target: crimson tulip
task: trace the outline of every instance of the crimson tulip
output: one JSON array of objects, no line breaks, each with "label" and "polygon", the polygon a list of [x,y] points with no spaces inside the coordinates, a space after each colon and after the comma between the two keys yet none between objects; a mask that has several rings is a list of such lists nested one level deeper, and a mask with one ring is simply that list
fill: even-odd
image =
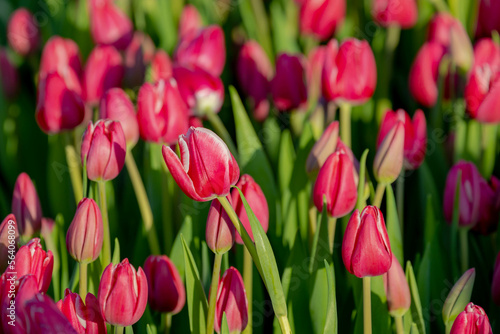
[{"label": "crimson tulip", "polygon": [[19,236],[17,224],[15,216],[12,214],[8,214],[5,218],[0,225],[0,272],[4,273],[9,263],[9,261],[14,260],[15,254],[17,253],[18,247]]},{"label": "crimson tulip", "polygon": [[44,292],[48,290],[52,276],[52,273],[54,262],[53,254],[49,249],[46,253],[43,249],[39,238],[34,238],[25,245],[19,248],[15,260],[15,266],[17,274],[19,278],[29,274],[34,275],[37,281],[39,291]]},{"label": "crimson tulip", "polygon": [[418,18],[418,10],[416,0],[374,0],[372,7],[372,14],[376,22],[383,27],[387,27],[391,25],[397,25],[404,29],[410,28],[414,26]]},{"label": "crimson tulip", "polygon": [[465,308],[465,310],[459,314],[455,320],[451,329],[450,334],[460,334],[464,333],[473,334],[492,334],[492,330],[489,321],[488,317],[485,312],[484,309],[479,306],[469,302]]},{"label": "crimson tulip", "polygon": [[40,44],[40,34],[39,27],[32,14],[25,8],[19,8],[13,12],[9,19],[7,27],[7,37],[9,44],[15,52],[23,56],[30,54],[37,50],[37,49]]},{"label": "crimson tulip", "polygon": [[338,27],[343,23],[346,11],[346,0],[305,0],[301,2],[299,18],[300,28],[301,33],[305,35],[311,35],[321,40],[326,40],[332,36],[336,29]]},{"label": "crimson tulip", "polygon": [[20,235],[26,238],[29,238],[40,231],[41,227],[42,214],[40,201],[33,183],[29,176],[25,173],[21,173],[18,177],[15,183],[12,204],[12,211],[17,220],[19,232]]},{"label": "crimson tulip", "polygon": [[99,45],[110,45],[115,47],[120,50],[126,49],[133,37],[133,26],[131,21],[113,2],[113,0],[89,0],[90,29],[92,37],[95,43]]},{"label": "crimson tulip", "polygon": [[283,53],[278,56],[276,63],[276,73],[270,83],[272,97],[274,104],[279,110],[283,111],[305,107],[307,102],[307,91],[304,80],[305,72],[302,56],[300,56]]},{"label": "crimson tulip", "polygon": [[[2,276],[2,280],[6,279],[5,284],[1,287],[3,290],[3,294],[0,299],[2,309],[0,312],[2,319],[6,319],[0,325],[0,332],[3,324],[3,333],[16,334],[22,334],[27,333],[28,315],[26,312],[26,303],[39,293],[39,289],[37,280],[35,276],[31,274],[25,275],[17,280],[12,276],[4,274]],[[8,323],[15,319],[14,327]],[[14,290],[12,284],[15,285]],[[12,278],[16,281],[11,281]]]},{"label": "crimson tulip", "polygon": [[481,197],[480,207],[479,212],[480,210],[479,218],[477,224],[471,230],[476,231],[484,235],[488,235],[496,231],[498,226],[500,211],[500,193],[498,187],[497,190],[495,184],[498,180],[493,175],[490,181],[491,185],[483,179],[480,180],[480,199]]},{"label": "crimson tulip", "polygon": [[26,302],[25,306],[26,314],[28,319],[27,324],[27,333],[34,334],[58,334],[62,333],[69,334],[78,334],[65,316],[61,313],[52,299],[44,294],[37,294],[34,298]]},{"label": "crimson tulip", "polygon": [[476,31],[475,33],[476,37],[490,37],[492,32],[495,31],[500,32],[500,22],[498,19],[498,14],[500,11],[500,2],[496,1],[488,0],[479,0],[479,8],[476,26]]},{"label": "crimson tulip", "polygon": [[148,35],[136,30],[132,40],[124,52],[124,71],[123,84],[127,87],[134,88],[142,85],[144,82],[146,70],[146,65],[152,60],[155,47],[154,43]]},{"label": "crimson tulip", "polygon": [[[212,250],[216,254],[224,254],[234,245],[235,237],[235,229],[228,215],[218,200],[214,199],[211,203],[208,214],[206,226],[206,241],[208,248]],[[230,196],[228,197],[229,204],[231,202]]]},{"label": "crimson tulip", "polygon": [[107,329],[99,307],[99,303],[96,297],[90,293],[87,294],[85,300],[85,304],[79,294],[71,292],[70,289],[66,289],[64,295],[63,299],[62,299],[56,303],[57,307],[67,319],[75,330],[80,334],[103,334],[107,333]]},{"label": "crimson tulip", "polygon": [[226,313],[227,324],[229,329],[229,333],[241,333],[246,327],[248,323],[248,302],[242,277],[236,268],[230,267],[225,272],[218,286],[214,327],[216,332],[220,334],[222,324],[223,314]]}]

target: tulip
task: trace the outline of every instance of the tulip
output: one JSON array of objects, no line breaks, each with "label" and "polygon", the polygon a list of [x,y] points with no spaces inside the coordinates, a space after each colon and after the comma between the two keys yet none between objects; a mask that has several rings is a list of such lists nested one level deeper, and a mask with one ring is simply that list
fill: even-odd
[{"label": "tulip", "polygon": [[220,333],[222,324],[223,315],[225,312],[229,331],[229,333],[241,333],[246,328],[248,321],[248,303],[245,289],[242,277],[236,268],[230,267],[224,274],[219,284],[217,294],[217,298],[215,314],[215,321],[214,325],[216,333]]},{"label": "tulip", "polygon": [[458,202],[459,217],[458,226],[466,226],[473,227],[478,221],[480,216],[481,200],[481,182],[482,178],[474,163],[463,161],[458,161],[450,170],[447,176],[444,194],[443,210],[446,221],[450,223],[452,222],[455,203],[456,190],[459,173],[460,171],[460,190]]},{"label": "tulip", "polygon": [[137,116],[141,137],[147,141],[159,143],[165,143],[168,145],[174,144],[178,136],[186,132],[188,128],[188,111],[182,99],[178,89],[177,82],[173,79],[167,80],[160,80],[153,85],[149,83],[145,83],[141,88],[138,95],[138,111]]},{"label": "tulip", "polygon": [[92,37],[95,43],[101,45],[110,45],[115,47],[120,50],[124,50],[128,46],[132,39],[133,35],[133,26],[131,21],[118,7],[114,5],[112,0],[89,0],[90,29]]},{"label": "tulip", "polygon": [[148,296],[148,284],[143,270],[139,267],[137,271],[129,262],[128,259],[124,259],[122,262],[116,265],[111,264],[107,266],[102,275],[98,291],[98,296],[99,304],[104,320],[109,324],[123,327],[132,325],[140,319],[144,312],[146,307]]},{"label": "tulip", "polygon": [[347,102],[351,104],[362,104],[372,96],[375,90],[377,80],[376,65],[374,55],[367,41],[348,38],[339,47],[337,41],[333,40],[329,42],[326,48],[325,61],[322,76],[322,82],[323,96],[328,100]]},{"label": "tulip", "polygon": [[20,8],[13,12],[9,20],[7,28],[7,37],[9,44],[15,52],[23,56],[25,56],[36,51],[40,43],[40,33],[39,28],[32,15],[26,8]]},{"label": "tulip", "polygon": [[0,272],[4,273],[8,265],[9,261],[14,260],[16,254],[18,249],[19,236],[16,219],[13,214],[9,214],[5,218],[0,225]]},{"label": "tulip", "polygon": [[475,33],[476,37],[490,37],[492,32],[495,31],[500,32],[500,22],[498,19],[498,14],[500,11],[500,2],[496,1],[486,0],[480,0],[479,3],[479,9]]},{"label": "tulip", "polygon": [[94,124],[90,122],[83,136],[82,141],[81,152],[82,166],[86,161],[87,174],[88,178],[93,181],[105,181],[113,179],[118,175],[123,167],[125,161],[126,147],[125,137],[121,126],[119,122],[108,120],[100,120]]},{"label": "tulip", "polygon": [[361,213],[357,210],[353,213],[348,223],[344,236],[342,246],[342,257],[344,265],[350,273],[360,278],[364,277],[377,276],[384,274],[390,269],[392,262],[392,254],[386,229],[384,219],[380,210],[374,206],[366,206]]},{"label": "tulip", "polygon": [[198,31],[195,36],[186,40],[181,40],[174,54],[174,61],[179,65],[183,67],[194,68],[198,68],[202,69],[216,77],[220,76],[224,68],[226,56],[224,33],[221,27],[216,25],[212,25]]},{"label": "tulip", "polygon": [[492,294],[492,298],[494,302],[496,305],[500,305],[500,252],[499,252],[496,258],[493,274],[492,285],[491,290]]},{"label": "tulip", "polygon": [[106,92],[100,102],[99,111],[99,119],[109,119],[120,122],[126,141],[128,147],[134,147],[139,138],[139,127],[135,110],[135,108],[127,94],[120,88],[112,88]]},{"label": "tulip", "polygon": [[207,72],[201,69],[190,69],[183,67],[175,66],[173,69],[173,75],[178,84],[179,91],[185,103],[190,110],[190,116],[202,116],[208,113],[218,113],[222,106],[224,99],[224,87],[222,82],[219,77],[214,76]]},{"label": "tulip", "polygon": [[38,284],[39,291],[44,292],[48,290],[50,284],[54,262],[53,254],[50,250],[46,251],[43,250],[39,238],[34,238],[25,245],[20,248],[16,255],[15,261],[16,267],[17,277],[21,278],[25,275],[31,274],[35,276]]},{"label": "tulip", "polygon": [[306,78],[308,89],[308,95],[313,97],[316,99],[320,99],[322,92],[322,78],[323,66],[325,61],[326,51],[326,46],[318,46],[310,52],[307,59],[306,74]]},{"label": "tulip", "polygon": [[391,25],[397,25],[404,29],[410,28],[414,26],[418,18],[418,10],[416,0],[375,0],[373,3],[372,14],[376,22],[383,27],[387,27]]},{"label": "tulip", "polygon": [[154,55],[151,64],[151,81],[154,83],[162,79],[165,80],[169,80],[172,76],[172,66],[171,61],[167,53],[163,50],[158,50]]},{"label": "tulip", "polygon": [[237,77],[242,90],[246,94],[250,97],[253,108],[253,115],[257,121],[264,121],[269,112],[269,103],[267,97],[270,90],[269,81],[273,74],[273,68],[265,52],[259,44],[253,40],[245,43],[239,53],[237,61]]},{"label": "tulip", "polygon": [[165,255],[158,255],[160,256],[151,255],[146,260],[144,266],[144,270],[148,285],[148,301],[151,309],[156,310],[154,311],[176,314],[180,312],[184,306],[186,298],[185,293],[185,288],[177,269],[172,261]]},{"label": "tulip", "polygon": [[345,17],[346,9],[346,0],[305,0],[301,2],[299,20],[301,33],[305,35],[311,35],[321,40],[326,40],[332,36],[337,27],[341,25]]},{"label": "tulip", "polygon": [[307,92],[304,80],[305,72],[301,57],[299,56],[284,54],[280,54],[276,61],[276,73],[270,84],[273,101],[275,105],[279,110],[283,111],[300,108],[305,108],[307,101]]},{"label": "tulip", "polygon": [[135,32],[132,40],[125,51],[124,58],[124,74],[123,81],[125,86],[132,88],[137,87],[143,84],[145,77],[146,69],[146,65],[152,60],[155,47],[153,42],[149,36],[139,31]]},{"label": "tulip", "polygon": [[484,309],[479,306],[469,302],[465,308],[465,310],[459,314],[455,320],[451,329],[450,334],[460,334],[464,333],[473,334],[492,334],[492,330],[489,321],[488,317],[485,312]]},{"label": "tulip", "polygon": [[191,5],[187,5],[183,8],[179,22],[179,28],[178,32],[181,40],[188,40],[193,38],[196,34],[203,26],[202,19],[198,11],[195,6]]},{"label": "tulip", "polygon": [[389,184],[395,181],[399,175],[403,166],[405,137],[405,128],[404,123],[398,120],[396,124],[391,129],[380,143],[374,161],[373,170],[376,178],[380,183]]},{"label": "tulip", "polygon": [[113,46],[98,46],[93,49],[88,58],[85,66],[83,78],[83,89],[85,101],[92,105],[97,104],[106,91],[114,87],[120,87],[124,73],[124,69],[120,53]]},{"label": "tulip", "polygon": [[322,167],[329,156],[335,152],[339,138],[339,125],[338,121],[334,121],[327,127],[319,139],[314,145],[311,150],[306,161],[306,169],[307,173],[318,172],[321,167]]},{"label": "tulip", "polygon": [[387,298],[387,304],[389,312],[393,317],[401,317],[409,310],[411,303],[411,298],[409,286],[403,269],[394,254],[392,254],[392,263],[390,269],[383,276],[384,284],[384,288]]},{"label": "tulip", "polygon": [[230,152],[226,144],[214,133],[210,130],[203,128],[197,128],[191,127],[185,135],[181,135],[178,140],[180,152],[180,159],[170,147],[164,146],[162,150],[164,160],[175,181],[187,196],[196,201],[208,201],[221,196],[228,196],[231,186],[236,184],[240,174],[238,164]]},{"label": "tulip", "polygon": [[34,334],[58,334],[62,333],[69,334],[77,334],[77,333],[65,316],[61,313],[52,299],[44,294],[37,294],[34,298],[25,303],[25,307],[26,311],[25,312],[28,319],[27,324],[27,333]]},{"label": "tulip", "polygon": [[39,198],[35,188],[29,176],[25,173],[21,173],[18,177],[15,184],[12,203],[12,211],[17,220],[19,232],[21,236],[29,239],[36,233],[40,231],[41,227],[42,212]]},{"label": "tulip", "polygon": [[[206,242],[208,247],[216,254],[224,254],[234,245],[235,237],[235,229],[228,215],[218,200],[213,200],[209,209],[206,226]],[[229,202],[231,203],[230,197],[228,197]]]},{"label": "tulip", "polygon": [[498,195],[495,191],[484,179],[480,179],[480,197],[481,199],[480,204],[479,215],[479,219],[477,223],[472,229],[484,235],[488,235],[496,231],[499,219],[500,209],[499,211],[500,206],[495,202]]},{"label": "tulip", "polygon": [[0,51],[0,81],[2,90],[5,97],[9,99],[14,99],[19,92],[20,84],[20,80],[19,75],[17,69],[14,65],[10,60],[5,49],[1,48]]},{"label": "tulip", "polygon": [[57,36],[53,36],[48,40],[43,49],[40,63],[39,76],[40,80],[44,79],[50,72],[57,72],[64,77],[68,77],[68,71],[73,71],[74,75],[73,77],[78,83],[82,74],[82,67],[80,53],[78,46],[73,40],[64,38]]},{"label": "tulip", "polygon": [[90,293],[87,294],[84,303],[80,296],[76,293],[71,292],[70,289],[65,289],[64,298],[56,303],[57,307],[60,311],[69,321],[74,329],[80,334],[103,334],[107,333],[106,325],[102,317],[97,298]]},{"label": "tulip", "polygon": [[[25,275],[14,282],[10,281],[14,277],[10,275],[4,274],[2,277],[2,289],[4,294],[0,293],[2,296],[0,299],[2,310],[0,311],[2,319],[6,319],[0,325],[0,333],[3,325],[3,333],[18,334],[27,333],[27,321],[28,321],[25,307],[26,303],[39,293],[38,283],[34,275],[29,274]],[[9,317],[13,312],[7,308],[12,308],[13,304],[15,308],[15,325],[13,326],[7,323],[14,319]],[[14,290],[11,284],[15,284]]]}]

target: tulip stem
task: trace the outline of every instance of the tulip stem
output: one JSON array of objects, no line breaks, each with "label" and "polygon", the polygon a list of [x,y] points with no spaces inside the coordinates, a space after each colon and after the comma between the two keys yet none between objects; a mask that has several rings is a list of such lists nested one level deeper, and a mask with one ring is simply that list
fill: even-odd
[{"label": "tulip stem", "polygon": [[372,205],[380,208],[384,194],[385,190],[386,184],[379,182],[377,185],[375,196]]},{"label": "tulip stem", "polygon": [[151,208],[144,185],[132,153],[129,151],[126,155],[125,162],[136,196],[143,222],[147,237],[151,252],[155,255],[160,254],[160,248],[156,230],[153,223],[153,216]]},{"label": "tulip stem", "polygon": [[173,202],[171,187],[170,173],[168,169],[165,164],[163,164],[162,187],[161,191],[162,195],[162,213],[163,233],[165,246],[164,248],[167,255],[170,251],[173,240],[174,230],[173,226],[172,211],[172,200]]},{"label": "tulip stem", "polygon": [[397,208],[400,227],[401,235],[405,235],[403,234],[403,230],[404,206],[404,187],[405,183],[404,170],[403,168],[402,171],[397,180],[396,188],[397,192],[397,199],[396,197],[397,203]]},{"label": "tulip stem", "polygon": [[364,277],[362,278],[363,282],[363,306],[364,334],[371,334],[372,332],[371,308],[371,291],[370,282],[371,278],[369,277]]},{"label": "tulip stem", "polygon": [[106,197],[105,181],[98,181],[99,195],[99,206],[101,211],[103,224],[103,236],[102,259],[102,265],[103,269],[107,267],[111,262],[111,251],[109,222],[108,215]]},{"label": "tulip stem", "polygon": [[351,105],[345,102],[340,104],[340,125],[341,129],[340,132],[342,142],[349,147],[351,147]]},{"label": "tulip stem", "polygon": [[123,334],[124,332],[124,327],[120,326],[115,326],[114,333],[117,334]]},{"label": "tulip stem", "polygon": [[252,334],[252,311],[253,289],[253,266],[252,259],[251,255],[248,250],[244,246],[243,265],[243,278],[246,292],[247,300],[249,301],[248,308],[248,323],[246,328],[244,329],[243,334]]},{"label": "tulip stem", "polygon": [[79,263],[79,293],[82,300],[86,300],[85,299],[87,292],[87,268],[88,264],[86,262],[83,262]]},{"label": "tulip stem", "polygon": [[213,334],[214,330],[215,312],[219,281],[220,273],[222,258],[222,254],[215,253],[215,257],[213,267],[212,279],[210,288],[209,297],[209,305],[207,317],[207,325],[206,334]]},{"label": "tulip stem", "polygon": [[169,312],[164,314],[165,324],[165,328],[164,332],[165,334],[169,334],[172,322],[172,313]]},{"label": "tulip stem", "polygon": [[328,233],[329,239],[330,253],[333,254],[334,246],[335,230],[336,226],[337,218],[332,217],[328,217]]},{"label": "tulip stem", "polygon": [[210,123],[213,127],[215,131],[221,137],[228,147],[233,156],[237,159],[237,150],[232,138],[229,133],[225,126],[221,120],[218,114],[213,112],[208,111],[205,114]]},{"label": "tulip stem", "polygon": [[468,270],[469,269],[468,258],[468,229],[466,228],[459,228],[460,247],[461,253],[461,267],[462,273]]},{"label": "tulip stem", "polygon": [[403,320],[402,316],[396,316],[395,318],[396,330],[397,334],[404,334],[404,329]]},{"label": "tulip stem", "polygon": [[75,199],[77,204],[79,203],[82,198],[83,190],[81,174],[79,164],[80,164],[80,160],[71,139],[72,132],[67,132],[64,134],[65,146],[65,153],[71,180],[73,190]]}]

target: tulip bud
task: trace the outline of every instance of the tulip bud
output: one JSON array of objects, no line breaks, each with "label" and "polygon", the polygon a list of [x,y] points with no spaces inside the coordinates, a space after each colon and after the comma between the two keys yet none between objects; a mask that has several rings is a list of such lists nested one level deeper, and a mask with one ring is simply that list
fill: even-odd
[{"label": "tulip bud", "polygon": [[392,253],[392,263],[388,272],[383,275],[384,287],[387,298],[387,304],[389,312],[393,317],[401,317],[409,310],[411,303],[411,298],[409,286],[404,271],[395,255]]},{"label": "tulip bud", "polygon": [[410,28],[414,26],[418,18],[418,10],[416,0],[375,0],[373,3],[372,14],[376,22],[383,27],[388,27],[391,25],[397,25],[404,29]]},{"label": "tulip bud", "polygon": [[455,203],[456,190],[459,173],[460,171],[460,190],[458,203],[459,207],[459,226],[466,226],[473,227],[478,221],[480,216],[481,200],[481,190],[480,185],[482,178],[474,163],[463,161],[458,161],[450,170],[447,176],[444,194],[443,210],[446,221],[450,223],[452,222]]},{"label": "tulip bud", "polygon": [[153,42],[149,36],[137,30],[134,34],[131,42],[125,51],[124,58],[124,73],[123,82],[126,87],[134,88],[143,84],[144,82],[146,70],[146,65],[152,60],[155,46]]},{"label": "tulip bud", "polygon": [[36,51],[40,43],[40,33],[39,28],[32,15],[26,8],[20,8],[13,12],[9,20],[7,28],[7,37],[9,44],[15,52],[23,56],[25,56]]},{"label": "tulip bud", "polygon": [[134,147],[139,138],[139,127],[134,106],[126,93],[120,88],[112,88],[106,92],[100,102],[99,111],[99,119],[109,119],[120,122],[120,124],[123,130],[126,141],[128,147]]},{"label": "tulip bud", "polygon": [[148,297],[148,284],[143,270],[139,267],[137,271],[129,262],[128,259],[124,259],[122,262],[116,265],[111,264],[107,266],[102,275],[98,291],[98,296],[99,304],[104,320],[111,325],[120,326],[131,326],[139,320],[145,311]]},{"label": "tulip bud", "polygon": [[158,50],[154,55],[151,65],[150,71],[151,75],[151,81],[154,83],[162,79],[165,80],[169,80],[172,76],[172,66],[171,61],[167,53],[163,50]]},{"label": "tulip bud", "polygon": [[344,236],[342,246],[342,256],[343,262],[347,270],[352,274],[360,278],[370,276],[378,276],[384,274],[390,269],[392,262],[392,254],[386,229],[384,219],[380,210],[374,206],[366,206],[361,213],[357,210],[353,213],[348,223]]},{"label": "tulip bud", "polygon": [[326,40],[332,36],[338,26],[340,26],[344,20],[346,9],[346,0],[322,0],[318,1],[314,0],[305,0],[301,2],[300,11],[300,15],[299,20],[301,33],[305,35],[311,35],[321,40]]},{"label": "tulip bud", "polygon": [[185,40],[181,40],[174,54],[174,61],[179,65],[183,67],[194,68],[198,68],[202,69],[216,77],[220,76],[224,68],[226,57],[226,51],[225,46],[224,33],[221,27],[216,25],[212,25],[198,31],[196,35],[189,39]]},{"label": "tulip bud", "polygon": [[494,267],[492,283],[491,291],[492,295],[492,298],[495,304],[500,306],[500,252],[499,252],[496,259]]},{"label": "tulip bud", "polygon": [[124,134],[121,126],[119,122],[108,120],[99,120],[94,126],[90,121],[86,130],[83,135],[82,141],[81,152],[82,165],[86,162],[87,174],[88,178],[93,181],[105,181],[113,179],[119,174],[124,165],[126,152],[126,143]]},{"label": "tulip bud", "polygon": [[[206,226],[206,242],[208,247],[216,254],[224,254],[234,245],[235,237],[235,229],[228,215],[218,200],[214,199],[211,203],[208,214]],[[227,198],[231,204],[231,197],[227,197]]]},{"label": "tulip bud", "polygon": [[149,83],[145,83],[141,88],[138,95],[138,111],[137,116],[141,137],[147,141],[159,143],[173,144],[179,136],[187,131],[188,127],[188,111],[182,99],[178,89],[177,82],[172,78],[168,80],[160,80],[153,85]]},{"label": "tulip bud", "polygon": [[25,311],[28,319],[27,324],[27,333],[34,334],[57,334],[61,333],[70,334],[77,334],[77,333],[65,316],[61,313],[52,299],[44,294],[36,294],[34,298],[26,302]]},{"label": "tulip bud", "polygon": [[179,36],[181,40],[192,39],[196,34],[203,26],[202,19],[198,11],[195,6],[191,5],[187,5],[183,8],[179,22]]},{"label": "tulip bud", "polygon": [[480,179],[480,194],[481,202],[480,200],[479,218],[478,223],[471,230],[476,231],[484,235],[488,235],[496,231],[499,220],[499,215],[500,213],[499,206],[495,203],[497,194],[495,194],[495,190],[483,179]]},{"label": "tulip bud", "polygon": [[185,288],[177,269],[172,261],[165,255],[156,256],[151,254],[146,260],[144,266],[144,270],[148,285],[148,301],[151,309],[160,312],[176,314],[180,312],[184,306],[186,298],[185,293]]},{"label": "tulip bud", "polygon": [[43,250],[39,238],[34,238],[25,245],[21,247],[17,253],[15,258],[17,277],[21,278],[25,275],[31,274],[34,275],[37,281],[39,290],[45,293],[48,289],[50,284],[54,262],[53,254],[50,250],[46,252]]},{"label": "tulip bud", "polygon": [[0,51],[0,78],[1,86],[4,96],[9,99],[14,99],[19,91],[20,86],[20,82],[19,75],[17,69],[14,65],[10,60],[5,49],[1,48]]},{"label": "tulip bud", "polygon": [[389,184],[395,181],[399,175],[403,166],[404,155],[405,133],[404,123],[398,120],[396,124],[391,129],[380,143],[374,161],[373,170],[377,181],[387,184]]},{"label": "tulip bud", "polygon": [[453,286],[448,295],[444,303],[442,313],[444,323],[447,329],[449,329],[453,322],[464,307],[463,303],[470,300],[476,275],[475,273],[475,269],[471,268],[465,272]]},{"label": "tulip bud", "polygon": [[88,58],[85,66],[83,78],[83,89],[85,100],[88,103],[93,105],[97,104],[106,91],[114,87],[120,87],[124,73],[124,69],[120,53],[113,46],[98,46],[93,49]]},{"label": "tulip bud", "polygon": [[274,104],[279,110],[283,111],[305,107],[307,103],[307,92],[304,80],[305,72],[301,57],[299,56],[284,54],[280,54],[276,61],[276,73],[270,84],[271,86],[271,92]]},{"label": "tulip bud", "polygon": [[252,102],[254,118],[258,121],[263,121],[267,117],[269,110],[269,103],[267,97],[271,88],[269,82],[273,74],[273,68],[265,52],[257,42],[251,40],[244,44],[239,53],[237,63],[237,75],[239,83],[243,92],[249,96]]},{"label": "tulip bud", "polygon": [[17,220],[19,232],[20,235],[26,238],[31,238],[36,233],[40,231],[41,227],[42,212],[39,198],[35,188],[29,176],[25,173],[21,173],[18,177],[15,184],[12,203],[12,211]]},{"label": "tulip bud", "polygon": [[326,50],[326,46],[318,46],[312,50],[309,54],[307,59],[306,74],[306,78],[308,90],[308,96],[310,96],[317,100],[321,97],[322,91],[322,78],[323,66],[325,62]]},{"label": "tulip bud", "polygon": [[236,184],[240,174],[238,164],[230,152],[223,140],[210,130],[203,128],[197,128],[191,127],[185,135],[181,135],[178,140],[180,152],[180,159],[170,147],[164,146],[162,150],[164,160],[175,181],[187,196],[196,201],[208,201],[221,196],[228,196],[231,186]]},{"label": "tulip bud", "polygon": [[327,127],[319,139],[314,145],[311,150],[306,161],[306,172],[308,173],[317,172],[324,164],[328,157],[335,152],[339,138],[339,121],[334,121]]},{"label": "tulip bud", "polygon": [[225,272],[218,286],[214,327],[216,332],[220,334],[222,323],[223,315],[225,312],[229,331],[229,333],[241,333],[246,327],[248,323],[248,303],[245,289],[242,277],[236,268],[230,267]]},{"label": "tulip bud", "polygon": [[74,329],[80,334],[103,334],[107,333],[106,325],[99,309],[99,303],[97,299],[93,294],[89,293],[86,295],[85,304],[79,294],[71,292],[69,288],[65,290],[64,298],[55,304],[60,311],[69,321]]},{"label": "tulip bud", "polygon": [[327,100],[340,101],[345,101],[351,104],[362,104],[372,96],[375,90],[377,76],[375,59],[372,51],[367,41],[348,38],[338,48],[338,42],[335,40],[330,41],[326,48],[325,62],[323,67],[322,82],[323,95]]},{"label": "tulip bud", "polygon": [[114,5],[112,0],[89,0],[90,29],[92,37],[95,43],[99,45],[110,45],[115,47],[120,50],[124,50],[128,46],[132,39],[133,35],[133,26],[130,20],[118,7]]},{"label": "tulip bud", "polygon": [[472,334],[492,334],[492,330],[489,321],[488,317],[485,312],[484,309],[479,306],[472,303],[469,303],[463,312],[459,314],[454,323],[451,329],[450,334],[461,334],[465,333]]},{"label": "tulip bud", "polygon": [[18,249],[19,235],[15,216],[13,214],[9,214],[2,222],[0,225],[0,272],[5,272],[9,261],[14,260],[16,254]]},{"label": "tulip bud", "polygon": [[476,38],[483,37],[490,37],[494,31],[500,32],[500,22],[498,19],[498,14],[500,11],[500,2],[496,1],[484,0],[479,0],[479,9],[475,31]]},{"label": "tulip bud", "polygon": [[[72,71],[74,74],[73,79],[79,82],[82,72],[82,67],[78,45],[72,39],[67,39],[57,36],[53,36],[48,40],[43,49],[40,64],[39,76],[40,80],[44,79],[50,72],[57,72],[64,77],[68,77],[67,72]],[[73,86],[77,84],[75,83],[69,86]]]}]

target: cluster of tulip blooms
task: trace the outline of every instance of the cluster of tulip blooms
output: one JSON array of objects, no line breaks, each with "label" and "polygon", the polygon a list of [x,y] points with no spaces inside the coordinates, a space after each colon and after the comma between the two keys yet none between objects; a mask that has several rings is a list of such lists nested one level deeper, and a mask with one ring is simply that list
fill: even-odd
[{"label": "cluster of tulip blooms", "polygon": [[[498,158],[500,135],[500,1],[487,0],[460,4],[456,1],[417,4],[416,0],[375,0],[356,5],[343,0],[240,0],[234,9],[232,2],[201,0],[185,5],[179,0],[153,2],[100,0],[78,0],[72,9],[58,8],[68,18],[76,12],[75,27],[89,31],[87,51],[83,42],[51,34],[34,9],[19,8],[11,12],[6,29],[8,47],[0,47],[1,105],[14,106],[27,97],[30,80],[36,85],[36,105],[26,111],[52,147],[60,147],[66,158],[65,172],[57,185],[29,177],[21,163],[11,192],[0,197],[0,210],[11,204],[0,227],[0,333],[154,333],[158,332],[227,333],[272,332],[280,333],[425,333],[432,331],[487,334],[500,329],[500,186]],[[6,165],[16,160],[9,125],[22,119],[6,113],[0,117],[5,133],[0,144],[0,183],[3,192],[11,181]],[[426,33],[407,71],[395,61],[399,43],[419,41],[408,32],[418,28]],[[46,196],[56,191],[69,198],[71,217],[45,207],[52,219],[44,217]],[[361,24],[367,14],[378,31],[362,39],[352,37],[349,25]],[[148,36],[149,18],[157,27],[157,36]],[[476,274],[481,281],[481,291],[473,290]],[[223,83],[234,79],[244,102],[236,89]],[[30,149],[20,145],[18,155],[30,154]],[[412,113],[392,106],[414,106]],[[144,166],[135,163],[141,154],[146,156]],[[390,82],[408,79],[396,89]],[[123,234],[118,230],[129,229],[138,235]],[[131,199],[120,201],[119,191]],[[224,103],[228,93],[232,104]]]}]

